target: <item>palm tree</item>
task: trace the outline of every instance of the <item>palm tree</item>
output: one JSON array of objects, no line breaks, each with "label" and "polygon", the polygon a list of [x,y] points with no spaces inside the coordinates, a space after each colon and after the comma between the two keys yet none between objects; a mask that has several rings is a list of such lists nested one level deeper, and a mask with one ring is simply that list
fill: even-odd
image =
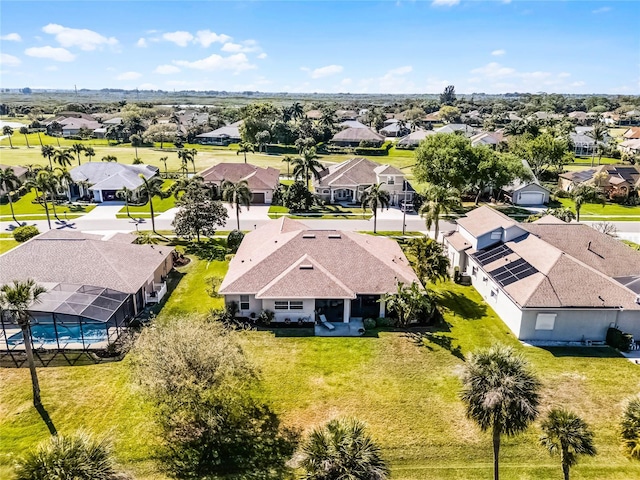
[{"label": "palm tree", "polygon": [[94,148],[90,146],[86,146],[84,150],[85,151],[85,155],[89,160],[89,162],[91,162],[93,157],[96,155]]},{"label": "palm tree", "polygon": [[383,188],[383,183],[378,183],[367,188],[363,193],[361,199],[362,209],[371,208],[373,212],[374,222],[374,226],[373,233],[376,233],[377,223],[377,210],[379,206],[381,208],[379,209],[388,208],[390,201],[390,193]]},{"label": "palm tree", "polygon": [[292,162],[294,165],[294,169],[293,173],[295,178],[303,177],[308,190],[309,188],[308,184],[310,177],[310,172],[316,179],[320,178],[319,172],[323,170],[323,166],[317,159],[316,151],[315,147],[303,149],[299,157]]},{"label": "palm tree", "polygon": [[129,203],[132,199],[134,191],[126,187],[123,187],[122,189],[116,192],[116,197],[124,199],[126,208],[127,216],[131,217],[129,209]]},{"label": "palm tree", "polygon": [[24,126],[19,129],[19,132],[24,135],[27,148],[31,148],[29,144],[27,134],[28,136],[29,130],[27,126]]},{"label": "palm tree", "polygon": [[55,170],[58,184],[63,187],[67,191],[67,195],[69,199],[71,198],[70,191],[70,186],[73,182],[70,172],[65,168],[57,167]]},{"label": "palm tree", "polygon": [[349,479],[376,480],[385,480],[389,478],[390,471],[381,456],[381,451],[379,447],[367,432],[365,424],[356,419],[334,419],[322,426],[313,430],[306,441],[301,446],[302,457],[300,465],[306,472],[303,478],[310,480],[345,480]]},{"label": "palm tree", "polygon": [[640,459],[640,396],[636,396],[627,403],[620,422],[620,434],[625,451],[632,457],[636,459]]},{"label": "palm tree", "polygon": [[42,200],[44,205],[49,228],[51,230],[51,224],[48,206],[47,194],[50,189],[50,184],[51,182],[50,177],[54,174],[49,170],[40,170],[37,174],[35,178],[31,179],[25,184],[28,189],[35,189],[36,193],[36,198],[38,198],[38,193],[42,191]]},{"label": "palm tree", "polygon": [[254,153],[255,151],[255,146],[253,143],[249,142],[240,142],[236,154],[238,155],[241,153],[245,154],[244,155],[244,163],[247,163],[247,152],[251,152]]},{"label": "palm tree", "polygon": [[188,173],[188,162],[192,162],[194,167],[194,175],[195,173],[195,164],[194,157],[197,153],[197,149],[181,149],[177,151],[178,157],[181,161],[181,169],[184,171],[185,177]]},{"label": "palm tree", "polygon": [[68,149],[56,149],[53,156],[53,161],[63,168],[71,165],[73,159],[72,150]]},{"label": "palm tree", "polygon": [[159,161],[164,163],[165,171],[165,177],[168,177],[168,173],[167,166],[168,157],[166,156],[159,158]]},{"label": "palm tree", "polygon": [[77,155],[78,165],[81,165],[81,157],[80,155],[85,149],[84,145],[80,143],[74,143],[70,148],[69,150]]},{"label": "palm tree", "polygon": [[288,155],[287,155],[283,157],[282,162],[285,162],[287,165],[287,178],[290,178],[290,165],[294,160],[294,158]]},{"label": "palm tree", "polygon": [[17,219],[14,212],[12,197],[11,193],[20,186],[21,182],[15,174],[14,170],[10,167],[3,169],[0,168],[0,187],[6,192],[10,207],[12,216],[15,222],[19,225],[21,224]]},{"label": "palm tree", "polygon": [[[595,143],[593,152],[592,153],[591,166],[594,167],[594,158],[596,150],[599,150],[599,146],[603,143],[606,137],[607,133],[607,128],[600,122],[598,122],[593,124],[592,130],[587,132],[587,136],[593,139]],[[600,151],[598,165],[600,164],[602,154]]]},{"label": "palm tree", "polygon": [[442,245],[433,239],[426,237],[422,237],[411,240],[407,248],[407,252],[408,256],[412,257],[413,266],[417,276],[422,282],[425,287],[428,282],[444,281],[450,277],[448,271],[450,264],[449,259],[444,253]]},{"label": "palm tree", "polygon": [[108,162],[113,162],[117,163],[117,157],[113,155],[107,155],[103,157],[102,157],[101,161]]},{"label": "palm tree", "polygon": [[202,176],[197,175],[190,178],[179,178],[176,182],[172,187],[172,191],[175,198],[178,199],[180,193],[187,191],[191,187],[197,187],[203,189],[205,188],[204,180]]},{"label": "palm tree", "polygon": [[605,205],[605,199],[599,194],[598,190],[595,186],[583,183],[575,187],[570,193],[572,199],[573,199],[576,211],[576,220],[580,222],[580,212],[581,208],[584,203],[597,203]]},{"label": "palm tree", "polygon": [[53,435],[42,442],[18,461],[14,479],[19,480],[48,479],[90,479],[113,480],[120,478],[114,467],[115,463],[112,453],[110,444],[105,440],[97,440],[84,433],[80,432],[73,435]]},{"label": "palm tree", "polygon": [[140,188],[140,193],[144,194],[148,199],[151,217],[152,227],[152,231],[157,234],[155,226],[154,210],[153,205],[153,197],[156,196],[163,198],[166,197],[162,189],[163,183],[164,183],[162,179],[158,177],[153,177],[148,179],[142,174],[139,175],[143,182],[143,184]]},{"label": "palm tree", "polygon": [[11,284],[5,284],[0,287],[0,307],[13,315],[21,329],[31,376],[33,392],[33,398],[34,406],[38,407],[41,405],[40,390],[38,378],[34,360],[31,335],[29,307],[40,300],[40,296],[46,292],[45,288],[39,285],[31,278],[23,282],[15,281]]},{"label": "palm tree", "polygon": [[195,157],[196,157],[198,153],[197,149],[193,148],[192,148],[190,152],[191,152],[191,156],[190,156],[189,160],[192,164],[193,168],[193,174],[196,175]]},{"label": "palm tree", "polygon": [[235,206],[237,222],[237,230],[240,230],[240,226],[239,215],[241,210],[241,206],[245,206],[249,208],[252,197],[252,193],[248,186],[247,181],[243,180],[236,183],[229,181],[224,181],[222,185],[222,199],[227,202],[234,208]]},{"label": "palm tree", "polygon": [[4,135],[8,137],[10,144],[10,148],[13,149],[12,141],[11,137],[12,137],[14,131],[13,128],[7,125],[5,126],[4,126],[2,131]]},{"label": "palm tree", "polygon": [[419,214],[425,219],[427,229],[430,230],[433,224],[435,229],[434,236],[434,240],[438,240],[440,218],[442,214],[449,214],[452,210],[461,206],[460,198],[460,194],[458,190],[452,187],[445,187],[437,185],[430,185],[423,194],[425,200],[419,210]]},{"label": "palm tree", "polygon": [[538,415],[539,395],[540,384],[536,377],[530,372],[528,364],[522,356],[518,355],[509,347],[498,345],[486,350],[482,350],[470,355],[463,374],[461,398],[466,407],[466,416],[477,423],[483,431],[492,431],[494,466],[494,480],[499,480],[499,450],[502,435],[513,436],[526,430],[529,424],[535,420]]},{"label": "palm tree", "polygon": [[594,435],[584,420],[574,413],[561,408],[554,408],[549,413],[547,417],[541,425],[543,434],[540,438],[540,442],[543,447],[547,448],[551,455],[559,454],[560,456],[564,480],[569,480],[570,476],[570,468],[577,464],[578,455],[595,456],[597,452],[593,442]]},{"label": "palm tree", "polygon": [[304,114],[304,110],[302,105],[298,102],[294,102],[291,106],[289,110],[291,116],[294,120],[302,118]]},{"label": "palm tree", "polygon": [[56,151],[54,147],[50,145],[45,145],[41,147],[41,153],[43,157],[48,159],[49,163],[50,169],[53,170],[52,157],[54,156],[55,152]]}]

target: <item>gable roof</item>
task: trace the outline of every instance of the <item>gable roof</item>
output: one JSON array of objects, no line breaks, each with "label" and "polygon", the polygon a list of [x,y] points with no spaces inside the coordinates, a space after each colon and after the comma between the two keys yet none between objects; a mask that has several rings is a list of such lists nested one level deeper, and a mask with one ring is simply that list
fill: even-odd
[{"label": "gable roof", "polygon": [[367,159],[360,157],[356,157],[336,165],[332,165],[327,169],[320,172],[320,180],[315,180],[315,184],[320,187],[371,185],[377,183],[377,176],[382,174],[387,175],[404,176],[403,172],[396,168],[388,165],[382,165]]},{"label": "gable roof", "polygon": [[344,128],[364,128],[368,129],[369,127],[366,125],[356,120],[346,120],[342,122],[339,125]]},{"label": "gable roof", "polygon": [[487,206],[484,206],[474,209],[467,213],[465,217],[457,218],[457,224],[461,226],[473,236],[477,237],[500,228],[506,228],[518,224],[514,220],[495,209]]},{"label": "gable roof", "polygon": [[380,142],[384,141],[384,137],[381,135],[368,128],[347,128],[335,134],[331,140],[331,141],[354,142],[359,142],[364,140],[369,141]]},{"label": "gable roof", "polygon": [[148,179],[158,174],[160,168],[149,165],[136,165],[122,164],[115,162],[88,162],[71,169],[70,174],[74,182],[85,181],[92,185],[89,189],[96,190],[116,190],[126,187],[130,189],[135,189],[141,186],[143,182],[139,175],[141,174]]},{"label": "gable roof", "polygon": [[240,138],[241,136],[239,131],[239,127],[242,122],[235,122],[235,123],[221,127],[212,131],[200,134],[195,137],[197,138]]},{"label": "gable roof", "polygon": [[626,139],[640,139],[640,127],[630,127],[629,129],[624,132],[623,137]]},{"label": "gable roof", "polygon": [[0,169],[3,170],[7,170],[5,169],[10,168],[14,171],[15,176],[19,178],[24,175],[28,172],[28,169],[24,167],[15,165],[10,165],[0,164]]},{"label": "gable roof", "polygon": [[16,280],[22,281],[31,278],[40,283],[56,283],[99,286],[127,293],[136,293],[153,276],[155,271],[171,256],[171,247],[152,245],[137,245],[120,241],[103,240],[99,236],[70,231],[52,230],[37,236],[0,256],[0,283],[4,284]]},{"label": "gable roof", "polygon": [[309,230],[302,223],[285,219],[270,222],[246,235],[237,253],[230,263],[228,272],[219,290],[223,294],[256,294],[256,298],[355,298],[357,294],[380,294],[394,291],[398,281],[405,283],[419,282],[398,244],[391,239],[335,230]]},{"label": "gable roof", "polygon": [[436,134],[436,132],[432,130],[417,130],[405,136],[400,139],[397,144],[400,146],[417,146],[423,140],[428,136]]},{"label": "gable roof", "polygon": [[239,163],[221,163],[210,167],[200,173],[205,182],[220,183],[226,180],[235,183],[243,180],[247,181],[248,185],[251,190],[258,190],[273,189],[279,184],[279,170],[272,167],[262,168],[251,164]]}]

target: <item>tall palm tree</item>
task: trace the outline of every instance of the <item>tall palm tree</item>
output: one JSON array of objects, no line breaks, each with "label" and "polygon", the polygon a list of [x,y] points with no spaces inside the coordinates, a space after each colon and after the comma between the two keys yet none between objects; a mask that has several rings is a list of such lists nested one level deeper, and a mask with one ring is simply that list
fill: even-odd
[{"label": "tall palm tree", "polygon": [[303,149],[299,157],[292,162],[294,165],[294,169],[293,174],[296,179],[301,176],[304,180],[308,190],[309,186],[310,173],[317,179],[321,178],[319,172],[323,170],[323,166],[317,159],[316,151],[315,147]]},{"label": "tall palm tree", "polygon": [[94,148],[90,146],[86,146],[88,147],[85,147],[85,155],[89,160],[89,162],[91,162],[93,157],[96,155]]},{"label": "tall palm tree", "polygon": [[381,209],[388,208],[390,201],[390,193],[383,188],[383,183],[378,183],[367,188],[363,193],[361,199],[362,209],[371,208],[373,212],[374,222],[374,226],[373,233],[376,233],[377,225],[377,213],[378,207]]},{"label": "tall palm tree", "polygon": [[68,198],[71,199],[70,191],[70,187],[73,182],[70,172],[66,168],[56,167],[55,172],[57,178],[58,184],[66,190]]},{"label": "tall palm tree", "polygon": [[156,176],[148,179],[142,174],[139,175],[143,182],[143,184],[140,188],[140,193],[144,194],[148,199],[151,217],[152,227],[152,231],[157,234],[155,224],[154,212],[153,203],[153,197],[158,196],[164,199],[165,195],[162,189],[163,183],[164,183],[162,179]]},{"label": "tall palm tree", "polygon": [[287,155],[283,157],[282,162],[285,162],[287,165],[287,178],[290,178],[290,165],[294,160],[294,158],[288,155]]},{"label": "tall palm tree", "polygon": [[580,222],[580,211],[584,203],[598,203],[604,206],[605,202],[604,198],[599,193],[597,187],[584,183],[575,187],[570,193],[571,198],[573,199],[576,211],[576,220]]},{"label": "tall palm tree", "polygon": [[12,140],[11,138],[14,132],[13,128],[7,125],[5,126],[4,126],[2,131],[4,135],[8,137],[10,144],[10,148],[13,149]]},{"label": "tall palm tree", "polygon": [[72,150],[68,149],[56,149],[53,156],[53,161],[61,167],[66,167],[71,165],[73,159]]},{"label": "tall palm tree", "polygon": [[30,315],[28,310],[32,304],[36,303],[40,300],[40,296],[46,292],[45,288],[39,285],[31,278],[23,282],[15,281],[11,284],[5,284],[0,287],[0,307],[13,315],[21,329],[31,376],[33,393],[33,402],[36,407],[41,405],[40,389],[35,364],[31,339],[31,332]]},{"label": "tall palm tree", "polygon": [[54,155],[56,151],[54,147],[50,145],[45,145],[41,147],[41,153],[44,158],[48,159],[50,169],[53,170],[52,158]]},{"label": "tall palm tree", "polygon": [[449,214],[453,210],[461,206],[459,191],[455,188],[436,185],[430,185],[423,194],[425,200],[419,210],[419,214],[425,219],[427,229],[430,230],[433,224],[435,229],[434,238],[437,242],[439,233],[439,222],[442,214]]},{"label": "tall palm tree", "polygon": [[188,173],[188,162],[192,162],[194,169],[194,175],[195,173],[195,162],[194,158],[197,153],[197,149],[179,149],[177,153],[178,157],[181,161],[181,168],[184,172],[186,177]]},{"label": "tall palm tree", "polygon": [[298,102],[294,102],[289,109],[291,116],[294,120],[302,118],[304,114],[304,112],[302,104]]},{"label": "tall palm tree", "polygon": [[159,161],[164,163],[165,171],[165,177],[168,177],[168,173],[167,166],[168,157],[166,156],[159,158]]},{"label": "tall palm tree", "polygon": [[20,127],[19,132],[24,135],[27,148],[31,148],[29,144],[28,138],[27,136],[29,132],[29,130],[27,126],[22,126],[24,127]]},{"label": "tall palm tree", "polygon": [[21,224],[17,219],[14,212],[12,197],[11,192],[20,186],[21,182],[15,174],[14,170],[10,167],[3,169],[0,168],[0,187],[6,192],[10,207],[12,216],[15,222],[19,225]]},{"label": "tall palm tree", "polygon": [[117,157],[113,155],[107,155],[103,157],[102,157],[101,161],[108,162],[113,162],[117,163]]},{"label": "tall palm tree", "polygon": [[247,153],[250,152],[254,153],[255,151],[255,146],[253,143],[249,142],[240,142],[236,154],[238,155],[241,153],[245,154],[244,155],[244,163],[247,163]]},{"label": "tall palm tree", "polygon": [[191,151],[191,156],[189,159],[193,167],[193,174],[196,175],[195,157],[197,156],[198,152],[198,150],[194,148],[192,148]]},{"label": "tall palm tree", "polygon": [[203,189],[205,188],[204,180],[202,176],[197,175],[190,178],[179,178],[176,182],[172,187],[172,191],[175,198],[178,199],[180,193],[184,193],[186,191],[191,187],[197,187]]},{"label": "tall palm tree", "polygon": [[131,146],[133,146],[135,150],[135,158],[138,158],[138,148],[142,143],[142,138],[140,135],[136,134],[132,134],[131,136],[130,134],[129,140],[131,144]]},{"label": "tall palm tree", "polygon": [[570,468],[577,464],[578,455],[595,456],[597,452],[593,442],[594,435],[585,421],[574,413],[561,408],[554,408],[549,413],[546,419],[542,422],[541,426],[543,434],[540,438],[540,442],[543,447],[547,448],[551,455],[559,454],[560,456],[564,480],[570,480]]},{"label": "tall palm tree", "polygon": [[126,187],[123,187],[122,189],[116,192],[116,197],[124,199],[126,208],[127,216],[131,217],[129,209],[129,202],[132,200],[134,191]]},{"label": "tall palm tree", "polygon": [[366,430],[366,426],[360,421],[356,419],[334,419],[322,426],[313,430],[301,447],[302,458],[300,464],[306,472],[303,478],[310,480],[346,480],[350,479],[385,480],[389,478],[390,471],[381,456],[381,450]]},{"label": "tall palm tree", "polygon": [[605,125],[599,122],[593,124],[592,130],[587,132],[587,136],[593,139],[595,143],[594,149],[592,153],[591,164],[592,168],[594,165],[594,157],[597,149],[600,153],[599,154],[598,166],[600,164],[602,154],[599,149],[599,147],[604,141],[607,135],[607,129]]},{"label": "tall palm tree", "polygon": [[448,257],[444,254],[442,245],[433,239],[426,237],[421,237],[410,240],[407,250],[408,257],[412,257],[414,271],[425,287],[428,282],[444,281],[450,277],[448,272],[450,264]]},{"label": "tall palm tree", "polygon": [[240,230],[240,225],[239,216],[242,206],[250,207],[252,197],[252,193],[248,186],[247,181],[243,180],[236,183],[229,181],[224,181],[222,185],[222,199],[230,204],[236,210],[237,226],[237,230]]},{"label": "tall palm tree", "polygon": [[49,228],[51,230],[51,224],[49,212],[47,194],[50,189],[50,178],[53,174],[52,171],[44,169],[46,170],[40,170],[35,177],[36,178],[30,179],[26,184],[27,189],[35,189],[36,195],[36,199],[41,191],[42,194],[42,200],[44,205]]},{"label": "tall palm tree", "polygon": [[70,148],[69,150],[77,155],[78,165],[81,165],[81,154],[85,149],[84,145],[80,143],[74,143]]},{"label": "tall palm tree", "polygon": [[486,350],[481,350],[471,355],[466,363],[462,381],[463,387],[460,396],[466,408],[466,416],[477,423],[483,431],[492,431],[494,466],[494,480],[499,480],[499,452],[502,435],[513,436],[524,431],[538,417],[539,394],[540,384],[536,377],[530,372],[528,364],[522,356],[518,355],[509,347],[498,345]]}]

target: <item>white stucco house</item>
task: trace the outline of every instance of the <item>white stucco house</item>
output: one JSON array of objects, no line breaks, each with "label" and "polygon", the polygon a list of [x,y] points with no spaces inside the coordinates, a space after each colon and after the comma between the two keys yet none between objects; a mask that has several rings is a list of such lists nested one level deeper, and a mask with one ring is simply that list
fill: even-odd
[{"label": "white stucco house", "polygon": [[385,317],[385,305],[380,300],[381,295],[396,291],[398,282],[409,284],[419,281],[398,243],[388,238],[334,230],[312,230],[299,222],[285,217],[273,221],[247,234],[229,265],[229,269],[219,289],[219,293],[224,295],[226,303],[235,302],[239,305],[239,315],[244,317],[257,316],[264,310],[273,310],[277,322],[313,322],[317,320],[316,313],[324,315],[328,323],[344,324],[361,323],[364,318]]},{"label": "white stucco house", "polygon": [[547,216],[531,224],[518,223],[494,209],[484,206],[470,212],[458,221],[457,230],[444,235],[444,243],[452,265],[470,276],[473,286],[519,339],[527,341],[603,341],[609,327],[614,325],[640,339],[640,254],[616,239],[579,223],[566,223],[554,217]]},{"label": "white stucco house", "polygon": [[69,198],[82,197],[88,195],[92,197],[94,201],[99,203],[117,199],[116,193],[124,187],[134,192],[132,200],[138,199],[138,191],[144,182],[139,175],[143,175],[147,180],[159,174],[159,168],[151,165],[137,165],[121,164],[114,162],[88,162],[74,168],[70,172],[73,182],[69,187]]}]

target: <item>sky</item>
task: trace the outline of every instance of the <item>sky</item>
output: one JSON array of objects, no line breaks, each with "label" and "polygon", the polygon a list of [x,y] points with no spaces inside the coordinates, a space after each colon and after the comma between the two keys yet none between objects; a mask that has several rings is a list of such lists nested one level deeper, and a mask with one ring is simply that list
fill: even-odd
[{"label": "sky", "polygon": [[0,7],[0,88],[98,88],[344,93],[438,93],[451,83],[459,93],[497,93],[518,92],[640,94],[640,1],[449,0],[327,1],[177,1],[20,1],[2,0]]}]

